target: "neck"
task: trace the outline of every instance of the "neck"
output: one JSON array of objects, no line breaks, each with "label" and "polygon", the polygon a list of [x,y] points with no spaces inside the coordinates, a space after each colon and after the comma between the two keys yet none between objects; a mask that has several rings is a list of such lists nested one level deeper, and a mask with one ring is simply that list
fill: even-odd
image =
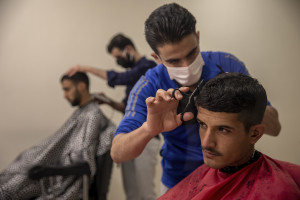
[{"label": "neck", "polygon": [[230,174],[234,173],[247,166],[256,161],[261,155],[261,153],[255,150],[254,150],[251,157],[248,160],[248,161],[240,165],[236,166],[228,166],[220,169],[221,172]]},{"label": "neck", "polygon": [[134,60],[136,64],[142,57],[138,52],[137,52],[135,52],[134,55]]},{"label": "neck", "polygon": [[91,95],[89,93],[85,95],[82,95],[81,101],[79,107],[81,107],[90,102],[92,99]]}]

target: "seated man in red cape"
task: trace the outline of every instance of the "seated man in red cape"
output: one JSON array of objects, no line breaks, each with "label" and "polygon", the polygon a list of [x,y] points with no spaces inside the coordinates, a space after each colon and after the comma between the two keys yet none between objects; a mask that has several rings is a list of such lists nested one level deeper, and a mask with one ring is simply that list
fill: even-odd
[{"label": "seated man in red cape", "polygon": [[[196,100],[196,105],[198,109],[197,120],[199,124],[204,164],[198,168],[161,197],[158,199],[178,199],[182,200],[201,199],[209,200],[226,199],[290,199],[300,199],[300,166],[286,162],[275,160],[254,149],[255,143],[260,139],[263,134],[265,129],[262,122],[267,102],[266,92],[262,86],[256,79],[237,73],[224,73],[208,81],[202,89]],[[158,123],[157,118],[161,121],[161,126],[162,130],[171,129],[181,124],[180,114],[176,114],[176,109],[179,101],[182,97],[179,91],[175,91],[175,98],[172,98],[173,90],[169,89],[168,91],[157,91],[156,97],[150,97],[147,101],[148,110],[149,110],[148,118],[152,118],[154,123]],[[182,116],[184,120],[192,118],[191,113],[186,113]],[[163,113],[162,108],[164,108],[164,114],[156,113],[157,109]],[[186,88],[180,88],[181,92],[186,92]]]}]

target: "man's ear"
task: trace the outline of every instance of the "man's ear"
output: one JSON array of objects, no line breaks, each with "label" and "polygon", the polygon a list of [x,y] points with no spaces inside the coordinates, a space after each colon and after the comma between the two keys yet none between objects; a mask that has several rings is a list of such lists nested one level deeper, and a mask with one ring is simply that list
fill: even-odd
[{"label": "man's ear", "polygon": [[155,60],[158,64],[162,64],[162,62],[159,56],[154,52],[152,52],[151,55]]},{"label": "man's ear", "polygon": [[135,49],[130,45],[126,45],[124,49],[126,49],[128,53],[130,53]]},{"label": "man's ear", "polygon": [[265,131],[265,128],[263,124],[257,124],[259,125],[255,125],[250,128],[250,134],[249,132],[250,136],[249,134],[250,143],[253,144],[254,144],[261,138]]},{"label": "man's ear", "polygon": [[78,92],[79,90],[81,93],[86,90],[86,84],[83,82],[78,82],[77,85]]}]

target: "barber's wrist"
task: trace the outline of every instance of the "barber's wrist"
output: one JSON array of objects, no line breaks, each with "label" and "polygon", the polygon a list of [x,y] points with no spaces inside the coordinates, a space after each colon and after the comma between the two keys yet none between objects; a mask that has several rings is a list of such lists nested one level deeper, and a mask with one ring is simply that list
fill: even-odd
[{"label": "barber's wrist", "polygon": [[93,67],[89,66],[82,66],[82,71],[86,73],[88,72],[92,73],[93,69]]},{"label": "barber's wrist", "polygon": [[154,130],[153,130],[148,126],[147,121],[143,123],[141,127],[142,129],[142,133],[146,135],[144,136],[149,140],[150,140],[154,137],[160,133],[158,132],[157,132]]}]

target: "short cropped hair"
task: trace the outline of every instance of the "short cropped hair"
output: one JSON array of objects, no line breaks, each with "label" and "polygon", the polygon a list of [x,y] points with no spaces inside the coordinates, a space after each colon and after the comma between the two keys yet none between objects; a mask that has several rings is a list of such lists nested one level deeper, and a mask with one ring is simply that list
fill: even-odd
[{"label": "short cropped hair", "polygon": [[65,80],[69,80],[73,82],[74,84],[78,84],[80,82],[84,82],[86,85],[87,89],[89,89],[89,78],[86,73],[80,72],[76,72],[73,76],[63,75],[61,79],[61,83],[62,82]]},{"label": "short cropped hair", "polygon": [[124,49],[127,45],[131,45],[135,50],[135,47],[132,41],[127,37],[120,33],[120,34],[115,35],[111,40],[108,45],[107,47],[107,51],[111,54],[113,48],[118,48],[122,50],[124,50]]},{"label": "short cropped hair", "polygon": [[153,11],[145,22],[145,33],[146,39],[148,43],[154,52],[159,55],[157,47],[170,43],[176,43],[182,40],[184,37],[193,33],[196,35],[196,20],[194,16],[186,9],[175,3],[167,4],[160,7]]},{"label": "short cropped hair", "polygon": [[262,85],[255,79],[249,76],[239,73],[234,72],[232,73],[224,73],[217,76],[207,82],[201,90],[199,94],[196,99],[196,104],[197,106],[208,110],[214,112],[239,113],[239,119],[244,125],[247,132],[249,131],[251,126],[261,123],[264,115],[267,103],[267,97],[266,92]]}]

